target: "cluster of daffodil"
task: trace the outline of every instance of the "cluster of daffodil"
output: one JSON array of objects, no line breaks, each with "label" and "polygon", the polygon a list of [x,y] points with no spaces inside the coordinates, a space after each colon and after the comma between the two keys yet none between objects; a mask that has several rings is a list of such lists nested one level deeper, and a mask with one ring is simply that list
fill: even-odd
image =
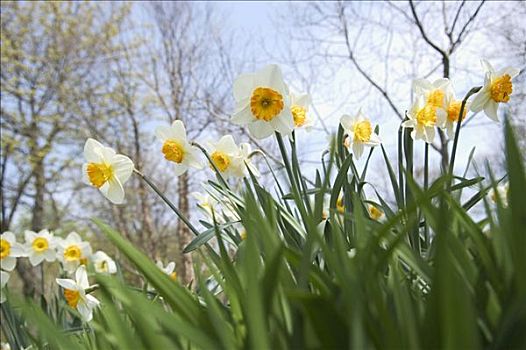
[{"label": "cluster of daffodil", "polygon": [[[257,139],[267,138],[276,132],[289,137],[296,128],[311,128],[315,124],[308,112],[311,99],[307,94],[297,95],[291,93],[278,66],[269,65],[254,73],[240,75],[233,84],[233,94],[237,105],[230,121],[236,124],[248,127],[250,134]],[[413,82],[414,102],[407,114],[407,119],[401,124],[405,128],[412,128],[411,137],[416,140],[421,139],[428,143],[433,142],[437,128],[446,129],[449,137],[453,136],[455,123],[459,120],[462,101],[457,99],[451,83],[447,77],[431,82],[425,79],[418,79]],[[84,154],[87,162],[83,167],[83,174],[86,183],[96,187],[112,202],[118,204],[123,202],[124,196],[123,184],[127,181],[134,169],[133,161],[92,139],[88,139],[85,145]],[[484,85],[471,102],[467,102],[462,114],[462,120],[466,117],[468,109],[477,112],[484,110],[487,116],[494,120],[498,120],[497,112],[499,104],[508,102],[513,88],[512,79],[520,73],[518,69],[509,67],[496,71],[486,60],[482,60],[483,67],[486,71]],[[204,166],[199,156],[199,145],[188,141],[185,127],[182,121],[176,119],[171,126],[159,126],[155,132],[162,143],[161,150],[165,158],[174,164],[174,175],[183,175],[190,167],[201,170]],[[256,175],[260,174],[250,161],[252,153],[249,143],[242,143],[238,146],[231,135],[225,135],[216,142],[209,143],[207,150],[212,166],[226,178],[247,176],[247,168]],[[374,131],[374,126],[369,118],[360,109],[354,116],[343,115],[339,121],[346,134],[345,145],[358,160],[363,153],[365,146],[373,147],[382,143],[379,137]]]},{"label": "cluster of daffodil", "polygon": [[[113,259],[104,252],[99,250],[93,254],[89,242],[85,241],[75,232],[69,233],[66,238],[58,237],[48,230],[44,229],[39,232],[24,231],[24,243],[17,242],[15,234],[11,232],[4,232],[0,237],[0,257],[2,294],[0,300],[5,301],[3,290],[10,277],[9,273],[15,269],[18,258],[27,258],[32,266],[36,267],[45,261],[50,263],[57,261],[61,264],[63,272],[76,275],[75,281],[71,280],[56,279],[57,283],[65,289],[64,294],[69,305],[78,310],[84,320],[91,320],[91,311],[96,304],[93,297],[89,297],[82,292],[89,287],[87,283],[86,265],[92,266],[95,272],[100,273],[113,274],[117,272],[117,267]],[[77,283],[73,289],[73,282]],[[83,291],[80,292],[82,286]]]},{"label": "cluster of daffodil", "polygon": [[[481,61],[486,72],[484,84],[472,101],[467,101],[462,112],[462,101],[456,98],[451,82],[447,79],[439,79],[433,82],[423,79],[413,81],[414,102],[401,126],[413,129],[411,135],[414,140],[422,139],[427,143],[433,142],[437,128],[446,129],[448,136],[453,138],[455,122],[465,118],[468,110],[475,112],[483,111],[493,120],[498,121],[497,111],[499,104],[508,102],[513,89],[512,80],[520,71],[515,68],[509,67],[496,71],[486,60]],[[290,137],[295,129],[310,129],[315,123],[309,114],[310,96],[306,94],[297,95],[291,92],[283,79],[280,68],[276,65],[268,65],[259,71],[240,75],[233,83],[233,93],[236,104],[231,121],[236,124],[247,127],[251,135],[257,139],[264,139],[276,133]],[[200,150],[207,156],[211,168],[216,171],[224,178],[242,178],[251,173],[258,177],[259,172],[251,162],[252,151],[248,143],[237,144],[231,135],[222,136],[217,142],[209,142],[206,148],[188,139],[183,121],[177,120],[170,126],[159,126],[155,132],[162,144],[160,149],[165,159],[173,164],[175,176],[183,175],[189,168],[202,169],[206,166],[199,155]],[[86,162],[83,166],[83,176],[86,183],[97,188],[113,203],[119,204],[124,202],[124,184],[135,170],[132,160],[122,155],[92,139],[87,139],[84,149]],[[381,144],[380,136],[375,132],[375,124],[360,110],[354,115],[343,115],[339,121],[345,133],[344,144],[356,159],[360,158],[366,146],[373,147]],[[195,193],[199,208],[209,217],[215,216],[216,206],[220,203],[223,216],[216,216],[218,222],[239,220],[228,199]],[[84,277],[85,269],[77,270],[76,290],[83,290],[87,281]],[[368,209],[372,219],[380,220],[384,214],[377,206],[371,204]],[[172,278],[177,278],[174,272],[175,264],[171,263],[165,267],[158,261],[159,268]],[[344,213],[343,197],[337,201],[337,211]],[[72,289],[74,280],[67,283]],[[245,231],[241,230],[241,240]],[[69,288],[61,281],[64,287]]]},{"label": "cluster of daffodil", "polygon": [[[428,143],[432,143],[434,139],[436,128],[445,128],[450,139],[454,136],[454,124],[458,122],[460,116],[462,101],[457,99],[451,83],[446,77],[433,82],[423,79],[413,81],[414,102],[407,114],[408,119],[401,126],[414,129],[411,134],[413,139],[421,139]],[[507,67],[496,71],[489,62],[483,59],[481,63],[485,71],[485,78],[483,86],[471,101],[467,101],[462,113],[462,120],[465,119],[468,109],[475,113],[484,110],[485,114],[494,121],[498,121],[498,108],[501,103],[507,103],[510,99],[513,89],[512,79],[520,73],[519,68]]]}]

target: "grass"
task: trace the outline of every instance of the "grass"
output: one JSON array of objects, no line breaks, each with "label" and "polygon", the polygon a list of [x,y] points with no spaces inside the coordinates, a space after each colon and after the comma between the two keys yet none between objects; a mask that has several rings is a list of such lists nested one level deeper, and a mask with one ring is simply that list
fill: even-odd
[{"label": "grass", "polygon": [[[215,193],[231,203],[240,221],[221,225],[215,217],[186,250],[198,254],[205,267],[195,266],[196,280],[192,289],[173,282],[141,252],[107,224],[94,220],[100,229],[136,267],[156,290],[157,296],[127,285],[121,279],[96,275],[102,305],[91,324],[74,325],[62,323],[65,317],[45,310],[41,306],[11,297],[2,307],[7,320],[6,333],[12,344],[34,345],[43,349],[216,349],[343,349],[347,348],[406,349],[440,348],[447,349],[525,349],[526,309],[526,179],[523,160],[510,125],[506,121],[505,130],[507,171],[510,188],[508,207],[499,196],[495,205],[487,201],[487,194],[499,181],[478,177],[469,179],[446,172],[422,188],[412,175],[412,140],[401,133],[399,147],[401,167],[398,175],[381,147],[396,203],[391,205],[381,195],[374,201],[365,195],[367,165],[361,174],[343,145],[343,133],[341,128],[315,177],[315,185],[308,187],[303,178],[293,139],[288,147],[280,135],[276,135],[287,174],[287,179],[274,178],[281,185],[275,196],[252,176],[246,179],[241,193],[233,193],[223,179],[208,182]],[[373,202],[386,214],[383,221],[372,220],[367,209]],[[475,219],[469,212],[477,204],[485,208],[484,217]],[[464,203],[459,193],[467,187],[476,189],[474,195]],[[343,214],[337,210],[337,201],[341,195],[345,206]],[[241,226],[246,230],[247,240],[240,240]],[[330,198],[328,211],[323,208],[324,198]],[[218,245],[214,247],[210,240],[215,237]]]}]

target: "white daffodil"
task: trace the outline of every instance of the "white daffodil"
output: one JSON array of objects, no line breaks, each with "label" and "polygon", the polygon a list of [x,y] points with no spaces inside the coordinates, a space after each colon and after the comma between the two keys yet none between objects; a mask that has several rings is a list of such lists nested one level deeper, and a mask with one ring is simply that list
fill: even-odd
[{"label": "white daffodil", "polygon": [[447,110],[447,106],[453,92],[449,79],[445,78],[441,78],[434,81],[435,82],[430,82],[426,79],[417,79],[413,81],[413,89],[415,97],[424,96],[425,104],[433,106],[441,109],[445,111]]},{"label": "white daffodil", "polygon": [[16,238],[14,234],[9,231],[5,231],[0,237],[0,269],[7,271],[11,271],[15,268],[16,264],[16,258],[25,256],[24,249],[22,245],[16,242]]},{"label": "white daffodil", "polygon": [[311,100],[310,95],[306,94],[296,95],[290,92],[291,110],[292,114],[295,128],[303,128],[309,131],[314,124],[314,121],[311,117],[309,113],[309,105],[311,104]]},{"label": "white daffodil", "polygon": [[408,128],[412,128],[411,137],[415,140],[421,139],[428,143],[432,143],[435,136],[435,127],[442,127],[444,124],[447,117],[447,112],[442,108],[437,107],[431,103],[426,103],[425,95],[419,95],[416,99],[408,114],[409,119],[403,122],[401,127]]},{"label": "white daffodil", "polygon": [[371,218],[372,219],[376,221],[380,220],[384,215],[383,211],[375,205],[369,204],[368,207],[368,212]]},{"label": "white daffodil", "polygon": [[95,271],[98,273],[113,274],[117,272],[116,262],[108,256],[105,252],[101,251],[97,251],[92,255],[91,259],[93,263]]},{"label": "white daffodil", "polygon": [[236,109],[232,118],[232,122],[241,125],[247,125],[250,132],[255,138],[262,139],[267,137],[276,131],[284,135],[289,135],[292,131],[294,127],[294,121],[290,106],[289,90],[283,80],[280,68],[276,65],[269,65],[254,73],[240,75],[234,82],[233,87],[233,92],[236,103]]},{"label": "white daffodil", "polygon": [[25,254],[29,259],[32,266],[36,266],[44,260],[51,262],[56,259],[56,241],[53,235],[49,231],[45,229],[37,233],[27,230],[25,232]]},{"label": "white daffodil", "polygon": [[187,140],[186,130],[182,120],[175,120],[171,126],[161,126],[156,129],[156,134],[161,140],[163,142],[162,151],[166,159],[174,163],[175,175],[179,176],[185,173],[189,167],[191,167],[202,170],[203,166],[199,160],[199,151],[196,147],[191,145]]},{"label": "white daffodil", "polygon": [[4,271],[0,271],[0,303],[3,303],[6,299],[5,295],[4,294],[4,288],[6,285],[10,277],[10,274]]},{"label": "white daffodil", "polygon": [[486,72],[485,75],[484,85],[480,91],[475,96],[471,104],[471,110],[474,112],[478,112],[484,110],[485,114],[494,121],[498,121],[498,116],[497,112],[499,103],[507,103],[509,100],[513,90],[513,86],[512,79],[520,73],[519,69],[512,67],[506,67],[497,71],[492,66],[487,60],[482,59],[481,64]]},{"label": "white daffodil", "polygon": [[[177,274],[175,270],[176,265],[175,262],[169,262],[165,267],[163,264],[160,260],[157,260],[156,264],[158,268],[162,271],[167,275],[168,275],[171,280],[176,281],[177,279]],[[150,291],[154,291],[155,289],[154,287],[149,284],[147,286],[147,290]]]},{"label": "white daffodil", "polygon": [[[462,102],[461,100],[457,100],[453,95],[448,104],[447,111],[447,117],[445,123],[445,127],[447,131],[448,138],[453,138],[455,133],[455,123],[458,123]],[[470,105],[468,100],[462,114],[462,122],[465,118]]]},{"label": "white daffodil", "polygon": [[212,212],[215,211],[215,207],[218,202],[218,201],[207,193],[206,192],[204,193],[194,192],[190,194],[197,200],[197,204],[200,209],[209,217],[212,217]]},{"label": "white daffodil", "polygon": [[112,148],[104,146],[97,141],[91,138],[86,141],[84,148],[84,156],[87,161],[83,166],[83,179],[85,183],[98,188],[103,194],[107,198],[112,202],[116,204],[121,204],[124,200],[124,192],[123,185],[128,180],[132,173],[134,168],[133,162],[127,157],[116,153]]},{"label": "white daffodil", "polygon": [[226,177],[243,177],[245,174],[245,164],[240,149],[236,144],[232,136],[230,135],[224,135],[216,144],[211,144],[211,148],[209,152],[211,160],[222,175]]},{"label": "white daffodil", "polygon": [[80,314],[82,318],[85,322],[89,322],[92,318],[93,314],[93,309],[98,306],[100,302],[94,297],[86,293],[86,289],[90,287],[86,270],[84,266],[79,266],[75,273],[75,280],[69,279],[56,279],[57,284],[64,288],[64,296],[69,306],[76,309]]},{"label": "white daffodil", "polygon": [[364,152],[364,146],[368,146],[373,147],[379,145],[381,142],[377,134],[373,130],[370,120],[366,118],[360,110],[355,116],[343,115],[340,120],[340,122],[345,132],[348,136],[348,138],[345,142],[345,144],[348,148],[352,148],[352,152],[358,160]]},{"label": "white daffodil", "polygon": [[176,265],[175,262],[170,262],[165,266],[163,266],[163,264],[159,259],[156,264],[161,270],[173,280],[175,281],[177,278],[177,272],[176,274],[175,269]]},{"label": "white daffodil", "polygon": [[496,190],[496,191],[492,188],[488,193],[488,197],[493,203],[497,203],[497,195],[500,200],[503,206],[506,207],[508,206],[508,201],[509,183],[504,183],[506,184],[501,184],[497,185]]},{"label": "white daffodil", "polygon": [[81,237],[75,232],[71,232],[67,237],[59,242],[57,248],[57,257],[62,263],[64,270],[70,273],[75,271],[79,265],[84,264],[91,255],[92,251],[90,244],[88,242],[82,241]]}]

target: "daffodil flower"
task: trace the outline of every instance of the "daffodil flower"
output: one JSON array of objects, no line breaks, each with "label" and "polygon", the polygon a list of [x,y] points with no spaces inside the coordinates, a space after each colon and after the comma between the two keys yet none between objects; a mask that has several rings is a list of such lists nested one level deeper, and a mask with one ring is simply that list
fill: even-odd
[{"label": "daffodil flower", "polygon": [[284,135],[289,135],[292,131],[294,127],[294,120],[291,110],[289,92],[288,88],[283,80],[280,68],[276,65],[268,65],[259,71],[249,74],[242,74],[234,81],[233,88],[233,92],[236,103],[236,108],[232,118],[232,122],[241,125],[247,125],[250,132],[255,138],[260,139],[266,138],[276,131]]},{"label": "daffodil flower", "polygon": [[84,156],[87,161],[83,166],[83,178],[85,183],[93,186],[99,189],[105,197],[115,204],[121,204],[124,200],[124,192],[123,185],[128,180],[132,173],[134,168],[133,162],[127,157],[116,153],[112,148],[104,146],[97,141],[91,138],[86,141],[84,148]]},{"label": "daffodil flower", "polygon": [[171,126],[161,126],[156,129],[156,134],[161,140],[163,142],[162,151],[166,159],[174,163],[175,176],[178,176],[183,174],[191,167],[202,170],[203,166],[199,160],[199,150],[188,142],[185,127],[181,120],[175,120]]},{"label": "daffodil flower", "polygon": [[81,237],[75,232],[71,232],[66,238],[62,240],[58,243],[57,252],[57,257],[62,263],[64,270],[70,273],[75,271],[79,265],[84,264],[91,255],[92,250],[90,245],[88,242],[82,241]]},{"label": "daffodil flower", "polygon": [[481,61],[484,70],[486,71],[484,84],[480,91],[475,96],[471,104],[471,110],[474,112],[478,112],[484,110],[485,114],[494,121],[498,121],[498,115],[497,113],[499,104],[508,102],[513,91],[513,86],[512,79],[516,77],[520,72],[519,69],[512,67],[506,67],[497,71],[493,67],[487,60],[483,59]]},{"label": "daffodil flower", "polygon": [[407,128],[412,128],[411,137],[415,140],[421,139],[428,143],[432,143],[435,136],[435,127],[443,127],[444,124],[447,117],[447,112],[443,108],[437,107],[432,103],[426,103],[426,97],[422,94],[417,97],[413,105],[407,115],[410,118],[402,123],[402,127]]},{"label": "daffodil flower", "polygon": [[434,107],[439,108],[443,110],[447,110],[447,106],[453,92],[449,79],[445,78],[441,78],[431,82],[426,79],[417,79],[413,81],[413,90],[416,97],[424,96],[425,102],[426,105],[430,105]]},{"label": "daffodil flower", "polygon": [[92,263],[93,261],[94,268],[97,273],[112,274],[116,273],[117,269],[115,261],[108,256],[105,252],[99,250],[99,251],[95,252],[91,257]]},{"label": "daffodil flower", "polygon": [[44,260],[51,262],[56,259],[56,241],[53,235],[47,230],[42,230],[37,233],[27,230],[25,232],[25,247],[26,255],[29,259],[32,266],[37,266]]},{"label": "daffodil flower", "polygon": [[358,160],[364,152],[364,146],[373,147],[379,145],[381,142],[377,134],[373,132],[373,127],[369,119],[366,118],[360,110],[355,116],[343,115],[340,120],[340,122],[345,132],[348,136],[348,138],[345,142],[345,146],[352,149],[354,155]]},{"label": "daffodil flower", "polygon": [[[160,270],[168,276],[171,280],[176,281],[177,279],[177,274],[175,270],[176,265],[175,262],[169,262],[165,267],[163,264],[160,260],[157,260],[156,265]],[[147,286],[147,290],[151,292],[155,290],[155,288],[149,284]]]},{"label": "daffodil flower", "polygon": [[14,234],[9,231],[5,231],[0,237],[0,269],[7,271],[11,271],[15,268],[16,264],[16,258],[25,256],[25,252],[23,246],[16,242],[16,238]]},{"label": "daffodil flower", "polygon": [[500,200],[503,206],[506,207],[508,206],[508,201],[509,183],[504,183],[506,184],[501,184],[497,185],[496,190],[492,188],[488,193],[488,197],[493,203],[497,203],[497,195]]},{"label": "daffodil flower", "polygon": [[200,209],[209,217],[212,217],[212,213],[215,209],[214,208],[218,201],[207,193],[204,193],[194,192],[190,194],[197,200],[197,204]]},{"label": "daffodil flower", "polygon": [[310,95],[306,94],[297,95],[290,92],[291,110],[293,117],[294,125],[294,129],[303,128],[309,132],[314,124],[314,121],[311,117],[308,112],[311,101]]},{"label": "daffodil flower", "polygon": [[56,279],[57,284],[64,288],[64,295],[68,305],[78,311],[85,322],[89,322],[93,316],[93,309],[101,303],[96,298],[86,293],[86,289],[90,287],[86,270],[84,266],[79,266],[75,273],[75,280],[69,279]]},{"label": "daffodil flower", "polygon": [[380,209],[375,205],[369,204],[368,207],[368,212],[371,218],[372,219],[376,221],[380,220],[383,216],[384,214],[382,210]]},{"label": "daffodil flower", "polygon": [[216,143],[211,144],[210,155],[211,160],[221,174],[226,177],[245,177],[245,163],[248,159],[244,159],[240,149],[236,144],[232,136],[230,135],[225,135]]},{"label": "daffodil flower", "polygon": [[0,303],[3,303],[6,299],[4,292],[4,288],[6,285],[10,277],[10,275],[9,273],[4,271],[0,271]]},{"label": "daffodil flower", "polygon": [[[453,138],[455,133],[455,123],[458,123],[462,101],[456,99],[453,95],[448,103],[447,110],[447,117],[445,121],[445,127],[447,131],[448,138]],[[468,100],[463,111],[461,120],[464,120],[467,114],[470,105]]]}]

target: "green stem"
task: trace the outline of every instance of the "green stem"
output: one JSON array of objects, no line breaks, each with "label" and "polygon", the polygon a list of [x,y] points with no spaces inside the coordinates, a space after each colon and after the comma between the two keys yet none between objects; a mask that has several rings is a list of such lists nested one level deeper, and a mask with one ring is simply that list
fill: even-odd
[{"label": "green stem", "polygon": [[187,226],[191,230],[194,235],[198,236],[199,232],[183,214],[179,210],[158,188],[154,183],[138,170],[134,168],[134,172],[140,176],[163,200],[176,214]]},{"label": "green stem", "polygon": [[[429,144],[425,142],[424,159],[424,188],[425,192],[428,188],[429,182]],[[429,243],[429,229],[427,223],[427,221],[424,216],[424,233],[426,249],[428,247]]]},{"label": "green stem", "polygon": [[206,157],[210,164],[212,166],[216,173],[223,186],[225,186],[225,188],[229,189],[228,183],[226,181],[223,177],[221,173],[212,160],[209,155],[205,148],[203,147],[199,144],[195,142],[191,142],[191,145],[196,147],[200,149]]},{"label": "green stem", "polygon": [[479,86],[480,87],[475,87],[470,90],[466,95],[462,101],[457,123],[453,145],[450,163],[449,168],[450,181],[448,181],[448,190],[450,189],[452,184],[453,178],[454,165],[460,132],[462,121],[462,117],[468,98],[472,95],[478,92],[483,87]]}]

